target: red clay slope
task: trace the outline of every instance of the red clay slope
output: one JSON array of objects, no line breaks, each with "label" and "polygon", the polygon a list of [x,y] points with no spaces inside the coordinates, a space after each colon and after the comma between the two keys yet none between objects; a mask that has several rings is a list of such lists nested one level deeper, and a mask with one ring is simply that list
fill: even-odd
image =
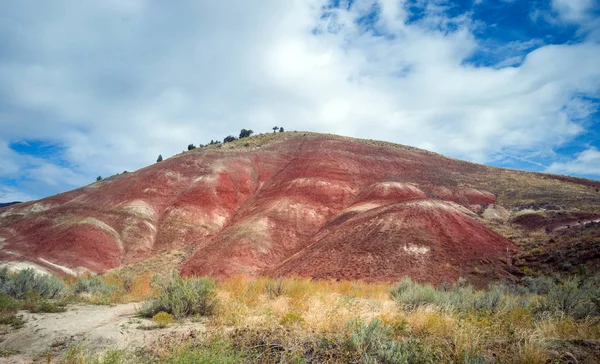
[{"label": "red clay slope", "polygon": [[452,279],[482,263],[497,266],[507,249],[517,250],[514,244],[480,224],[472,212],[496,200],[492,193],[460,185],[452,176],[467,171],[471,173],[488,168],[405,147],[380,146],[345,138],[285,133],[279,141],[258,147],[232,148],[236,144],[194,150],[134,172],[118,176],[66,193],[38,201],[0,209],[0,260],[13,265],[19,262],[59,273],[88,269],[97,272],[141,261],[174,249],[194,251],[181,267],[183,274],[207,274],[221,277],[236,274],[295,274],[320,278],[345,278],[375,280],[394,280],[406,275],[433,282]]}]

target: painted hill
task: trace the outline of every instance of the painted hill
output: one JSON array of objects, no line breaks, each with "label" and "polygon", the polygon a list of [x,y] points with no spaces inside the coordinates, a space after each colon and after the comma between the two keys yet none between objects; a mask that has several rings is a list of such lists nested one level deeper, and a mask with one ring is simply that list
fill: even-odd
[{"label": "painted hill", "polygon": [[111,177],[79,189],[44,199],[0,209],[0,260],[10,266],[30,266],[63,274],[73,274],[85,270],[100,272],[115,268],[162,270],[177,266],[184,274],[206,274],[220,277],[238,274],[261,275],[298,275],[319,278],[345,278],[371,280],[395,280],[407,274],[422,281],[440,282],[475,274],[475,279],[486,280],[507,273],[506,258],[516,254],[524,243],[529,222],[537,219],[536,231],[553,222],[547,211],[560,210],[564,217],[552,230],[578,220],[583,225],[599,219],[600,203],[599,182],[587,180],[494,168],[452,159],[430,152],[388,143],[309,133],[279,133],[271,135],[260,135],[221,145],[195,149],[131,173]]}]

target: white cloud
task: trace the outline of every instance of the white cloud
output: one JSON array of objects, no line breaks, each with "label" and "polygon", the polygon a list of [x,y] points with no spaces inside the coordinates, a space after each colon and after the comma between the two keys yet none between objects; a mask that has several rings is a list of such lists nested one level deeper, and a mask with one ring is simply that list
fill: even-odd
[{"label": "white cloud", "polygon": [[556,11],[561,19],[567,22],[579,23],[583,21],[588,20],[590,16],[589,12],[595,5],[597,8],[596,0],[552,0],[552,7],[554,11]]},{"label": "white cloud", "polygon": [[91,182],[95,176],[136,169],[153,162],[159,153],[166,157],[181,151],[190,143],[201,143],[249,128],[267,133],[274,124],[289,130],[312,130],[369,138],[382,139],[424,147],[459,158],[483,162],[493,160],[499,152],[551,155],[552,149],[585,131],[581,123],[595,106],[583,95],[598,95],[600,46],[590,40],[580,44],[542,46],[529,53],[521,63],[513,61],[491,67],[475,67],[463,62],[482,46],[474,36],[470,14],[448,19],[444,7],[428,5],[426,18],[408,24],[406,10],[401,1],[379,0],[381,12],[375,27],[382,37],[356,24],[356,20],[369,12],[376,1],[356,1],[350,9],[332,10],[330,16],[322,17],[323,0],[203,2],[183,1],[176,5],[138,0],[124,5],[119,2],[18,2],[4,9],[0,29],[8,29],[0,39],[8,56],[0,59],[0,98],[8,107],[0,108],[0,142],[28,139],[54,140],[68,147],[63,157],[72,165],[70,180]]},{"label": "white cloud", "polygon": [[547,172],[554,173],[582,175],[600,175],[600,152],[595,148],[590,148],[580,153],[576,154],[574,159],[568,162],[554,162],[548,167]]}]

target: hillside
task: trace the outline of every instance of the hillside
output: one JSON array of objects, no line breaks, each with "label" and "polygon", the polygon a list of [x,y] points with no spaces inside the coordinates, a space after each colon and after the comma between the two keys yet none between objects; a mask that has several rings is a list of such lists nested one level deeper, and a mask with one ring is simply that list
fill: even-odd
[{"label": "hillside", "polygon": [[[10,266],[30,266],[62,274],[73,274],[86,270],[101,272],[120,267],[134,271],[179,268],[184,274],[205,274],[222,277],[239,274],[258,275],[298,275],[319,278],[347,278],[390,282],[407,274],[421,281],[441,282],[468,275],[472,280],[483,282],[522,270],[524,254],[563,234],[564,229],[578,228],[575,237],[586,236],[589,251],[597,250],[594,233],[589,230],[600,218],[600,182],[574,178],[496,168],[460,161],[422,150],[389,143],[310,133],[285,133],[259,135],[225,144],[195,149],[131,173],[114,176],[73,191],[39,200],[0,209],[0,259]],[[598,258],[591,254],[580,264],[595,264]],[[540,271],[553,262],[535,261]],[[556,252],[565,247],[555,240]]]}]

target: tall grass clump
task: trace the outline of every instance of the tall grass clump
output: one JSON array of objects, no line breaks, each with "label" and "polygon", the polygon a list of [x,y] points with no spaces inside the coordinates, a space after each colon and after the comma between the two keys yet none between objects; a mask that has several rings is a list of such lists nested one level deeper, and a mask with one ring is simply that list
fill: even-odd
[{"label": "tall grass clump", "polygon": [[213,312],[216,303],[215,288],[215,282],[209,278],[203,277],[180,278],[178,272],[174,271],[169,274],[162,276],[157,275],[153,277],[152,285],[156,293],[144,301],[138,311],[141,316],[148,317],[152,317],[160,312],[166,312],[177,318],[195,315],[207,316]]},{"label": "tall grass clump", "polygon": [[30,268],[24,269],[11,274],[8,272],[8,268],[5,267],[0,270],[0,292],[10,296],[16,299],[23,299],[29,293],[33,293],[45,298],[53,299],[61,297],[67,293],[66,287],[63,281],[52,275],[37,274],[34,269]]}]

